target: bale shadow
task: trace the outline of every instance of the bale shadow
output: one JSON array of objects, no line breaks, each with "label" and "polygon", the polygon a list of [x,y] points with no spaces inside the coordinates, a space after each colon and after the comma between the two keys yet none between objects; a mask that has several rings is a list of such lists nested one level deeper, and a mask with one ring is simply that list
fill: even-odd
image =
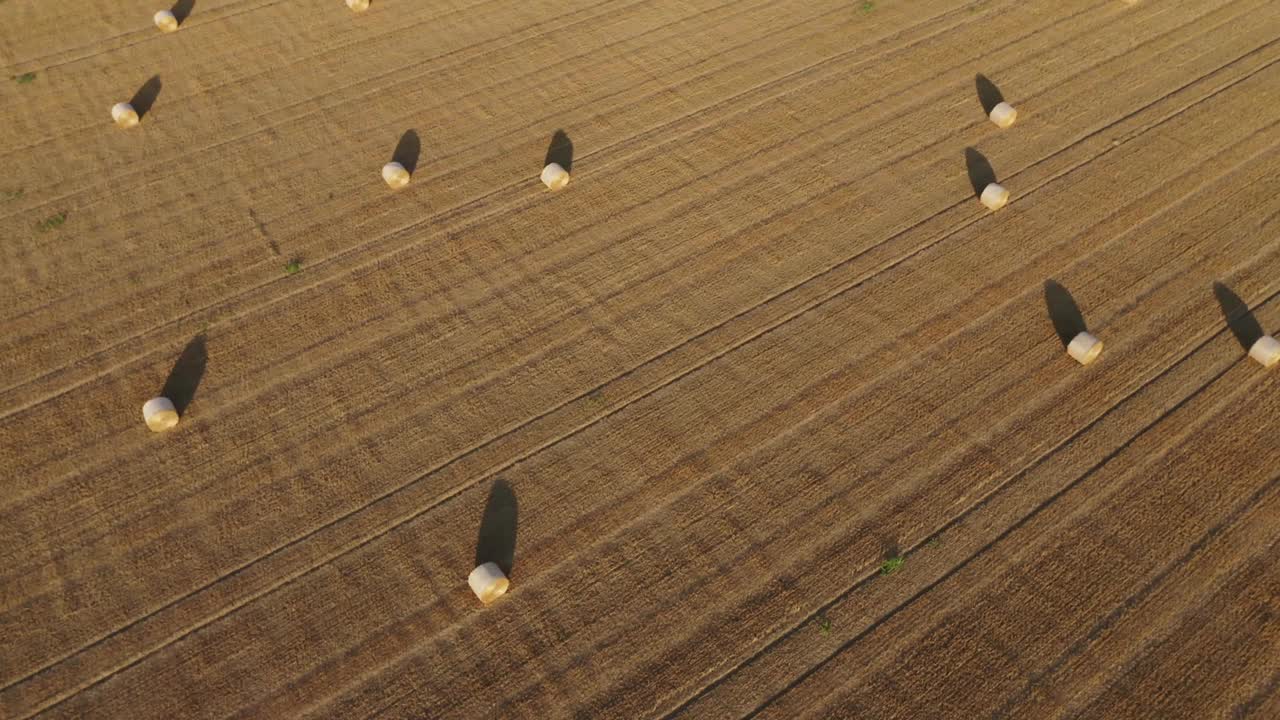
[{"label": "bale shadow", "polygon": [[1071,294],[1066,288],[1056,281],[1049,279],[1044,282],[1044,296],[1047,309],[1055,330],[1065,348],[1079,333],[1087,331],[1087,326],[1081,311]]},{"label": "bale shadow", "polygon": [[1264,334],[1263,329],[1245,302],[1224,284],[1220,282],[1213,282],[1214,293],[1229,328],[1242,348],[1248,352],[1252,347]]},{"label": "bale shadow", "polygon": [[989,115],[996,105],[1004,101],[1005,99],[1002,93],[996,85],[984,75],[978,72],[975,77],[975,84],[978,97],[985,114]]},{"label": "bale shadow", "polygon": [[195,0],[177,0],[170,10],[180,25],[191,15],[195,4]]},{"label": "bale shadow", "polygon": [[518,524],[518,505],[514,491],[508,482],[499,478],[494,484],[489,495],[479,529],[475,558],[475,566],[479,566],[487,562],[495,562],[509,578],[513,570]]},{"label": "bale shadow", "polygon": [[398,142],[392,157],[392,161],[399,163],[412,175],[415,171],[420,157],[421,148],[420,139],[415,130],[411,129],[405,132]]},{"label": "bale shadow", "polygon": [[129,103],[137,113],[140,119],[150,112],[162,88],[162,83],[159,75],[155,75],[143,84],[131,99]]},{"label": "bale shadow", "polygon": [[555,132],[547,150],[543,163],[544,167],[552,163],[559,164],[567,173],[572,171],[574,148],[572,141],[564,130],[560,129]]},{"label": "bale shadow", "polygon": [[965,152],[967,171],[975,197],[980,198],[984,189],[990,184],[997,182],[996,174],[990,163],[985,156],[974,148],[968,147]]},{"label": "bale shadow", "polygon": [[200,334],[193,338],[178,357],[165,382],[160,395],[171,400],[180,416],[185,414],[186,410],[192,401],[206,369],[207,355],[204,335]]}]

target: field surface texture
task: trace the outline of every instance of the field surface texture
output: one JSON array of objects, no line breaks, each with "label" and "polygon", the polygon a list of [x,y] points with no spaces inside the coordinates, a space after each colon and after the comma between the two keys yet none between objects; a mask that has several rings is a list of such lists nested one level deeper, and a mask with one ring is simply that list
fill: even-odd
[{"label": "field surface texture", "polygon": [[[0,718],[903,718],[1280,718],[1280,373],[1246,357],[1258,335],[1280,331],[1280,2],[1270,0],[376,0],[361,14],[337,0],[183,0],[175,34],[152,25],[161,4],[126,0],[0,0]],[[467,586],[472,567],[490,559],[508,572],[510,591],[485,608]],[[157,394],[172,398],[183,419],[171,432],[150,433],[139,408]],[[1098,361],[1081,366],[1063,349],[1083,329],[1104,341]],[[1012,193],[1005,208],[989,212],[976,196],[993,179]],[[550,159],[571,171],[569,186],[552,193],[538,179]],[[1002,97],[1019,111],[1014,126],[1000,130],[984,111]],[[390,190],[379,173],[394,158],[413,174],[406,188]],[[116,128],[111,106],[132,100],[141,124]]]}]

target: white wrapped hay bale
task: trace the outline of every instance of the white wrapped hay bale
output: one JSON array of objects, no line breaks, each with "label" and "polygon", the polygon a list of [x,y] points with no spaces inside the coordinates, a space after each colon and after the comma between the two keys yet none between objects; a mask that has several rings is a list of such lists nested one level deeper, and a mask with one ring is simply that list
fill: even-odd
[{"label": "white wrapped hay bale", "polygon": [[363,12],[369,9],[370,4],[370,0],[346,0],[346,4],[348,8],[355,12]]},{"label": "white wrapped hay bale", "polygon": [[559,190],[566,186],[570,178],[569,174],[560,164],[554,162],[545,166],[541,174],[541,180],[550,190],[554,191]]},{"label": "white wrapped hay bale", "polygon": [[403,165],[398,162],[389,162],[382,168],[382,176],[385,182],[393,189],[399,189],[405,187],[409,182],[411,177],[409,172]]},{"label": "white wrapped hay bale", "polygon": [[996,105],[989,114],[989,120],[1002,129],[1006,129],[1015,123],[1017,116],[1017,110],[1010,104],[1002,101]]},{"label": "white wrapped hay bale", "polygon": [[156,397],[146,402],[143,406],[142,411],[144,420],[150,430],[154,432],[161,432],[171,429],[179,423],[179,416],[171,400],[164,397]]},{"label": "white wrapped hay bale", "polygon": [[1088,332],[1080,332],[1070,342],[1067,347],[1068,354],[1082,365],[1089,365],[1097,359],[1103,348],[1103,342]]},{"label": "white wrapped hay bale", "polygon": [[1261,364],[1266,368],[1271,368],[1280,362],[1280,341],[1269,335],[1264,335],[1254,342],[1249,351],[1249,356]]},{"label": "white wrapped hay bale", "polygon": [[118,127],[125,129],[136,127],[139,123],[139,118],[138,114],[131,104],[122,102],[113,106],[111,111],[112,117]]},{"label": "white wrapped hay bale", "polygon": [[160,10],[154,16],[154,24],[163,32],[170,33],[179,30],[179,24],[175,15],[170,10]]},{"label": "white wrapped hay bale", "polygon": [[509,581],[498,565],[493,562],[487,562],[473,569],[468,578],[468,584],[477,597],[484,605],[488,605],[506,592],[509,586]]},{"label": "white wrapped hay bale", "polygon": [[1002,186],[996,183],[990,183],[984,189],[980,197],[980,202],[985,206],[992,211],[997,211],[1007,204],[1010,195],[1009,191]]}]

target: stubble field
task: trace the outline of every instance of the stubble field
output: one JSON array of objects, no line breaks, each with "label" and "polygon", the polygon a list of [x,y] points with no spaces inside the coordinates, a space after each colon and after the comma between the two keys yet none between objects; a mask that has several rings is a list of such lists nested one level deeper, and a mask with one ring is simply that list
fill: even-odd
[{"label": "stubble field", "polygon": [[[177,33],[161,35],[138,0],[0,1],[0,593],[0,717],[775,718],[1280,717],[1280,383],[1241,347],[1251,330],[1280,331],[1280,3],[1270,0],[681,0],[379,0],[359,15],[337,1],[196,0]],[[467,575],[485,552],[504,553],[512,590],[486,609],[467,588]],[[149,433],[138,408],[162,390],[180,400],[183,421],[170,433]],[[1066,356],[1060,332],[1075,323],[1106,343],[1101,359],[1086,368]],[[986,119],[975,75],[983,74],[1020,113],[1004,131]],[[572,159],[570,185],[552,194],[537,180],[556,132],[555,156]],[[108,110],[136,95],[146,108],[138,128],[117,129]],[[378,172],[394,156],[416,166],[408,188],[389,190]],[[991,213],[974,196],[992,178],[1012,191],[1010,205]]]}]

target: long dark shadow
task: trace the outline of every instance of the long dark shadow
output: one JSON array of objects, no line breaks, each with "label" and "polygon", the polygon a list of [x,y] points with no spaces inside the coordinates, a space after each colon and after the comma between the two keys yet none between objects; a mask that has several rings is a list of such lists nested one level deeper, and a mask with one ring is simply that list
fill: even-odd
[{"label": "long dark shadow", "polygon": [[985,75],[978,73],[975,77],[975,84],[978,97],[985,114],[989,115],[996,105],[1004,101],[1004,96],[997,86],[989,79]]},{"label": "long dark shadow", "polygon": [[1065,348],[1079,333],[1087,331],[1087,325],[1077,303],[1067,289],[1052,278],[1044,282],[1044,296],[1048,312],[1056,332]]},{"label": "long dark shadow", "polygon": [[552,163],[558,164],[568,172],[572,171],[574,148],[572,141],[564,130],[560,129],[555,132],[547,150],[544,161],[544,167]]},{"label": "long dark shadow", "polygon": [[157,99],[162,87],[161,79],[159,75],[155,75],[144,83],[135,94],[130,101],[130,103],[140,118],[144,117],[151,109]]},{"label": "long dark shadow", "polygon": [[162,389],[160,395],[172,401],[179,415],[183,415],[193,399],[206,369],[207,357],[205,339],[203,335],[197,335],[188,344],[179,356],[170,372]]},{"label": "long dark shadow", "polygon": [[514,490],[507,481],[498,478],[491,489],[480,525],[476,549],[475,566],[488,562],[495,562],[506,575],[510,576],[513,568],[518,526],[518,504]]},{"label": "long dark shadow", "polygon": [[982,193],[988,184],[997,182],[994,170],[985,156],[974,148],[968,147],[965,152],[967,171],[975,196],[981,198]]},{"label": "long dark shadow", "polygon": [[177,0],[170,10],[180,25],[191,15],[195,4],[195,0]]},{"label": "long dark shadow", "polygon": [[1220,282],[1213,282],[1213,289],[1226,323],[1243,349],[1248,352],[1252,347],[1264,334],[1263,329],[1245,302],[1224,284]]},{"label": "long dark shadow", "polygon": [[420,157],[421,147],[420,138],[415,130],[411,129],[405,132],[398,142],[391,160],[400,164],[412,175],[415,171]]}]

